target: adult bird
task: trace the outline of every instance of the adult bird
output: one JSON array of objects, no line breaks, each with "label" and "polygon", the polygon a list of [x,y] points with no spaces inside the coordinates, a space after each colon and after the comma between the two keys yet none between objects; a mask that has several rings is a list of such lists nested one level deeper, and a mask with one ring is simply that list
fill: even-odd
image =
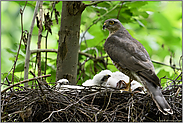
[{"label": "adult bird", "polygon": [[107,29],[109,31],[109,35],[105,42],[104,47],[105,50],[113,62],[113,63],[117,68],[120,71],[127,75],[132,79],[130,80],[135,80],[143,84],[152,97],[156,105],[161,112],[165,115],[169,114],[173,114],[173,111],[165,99],[161,91],[160,85],[160,81],[156,74],[155,73],[154,67],[152,63],[148,53],[142,44],[130,35],[129,33],[124,27],[118,19],[109,19],[104,22],[103,29]]}]

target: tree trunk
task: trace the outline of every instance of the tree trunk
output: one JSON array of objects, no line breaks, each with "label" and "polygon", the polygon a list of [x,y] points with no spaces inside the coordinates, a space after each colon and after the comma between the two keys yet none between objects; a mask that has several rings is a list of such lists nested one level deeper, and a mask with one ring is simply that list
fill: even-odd
[{"label": "tree trunk", "polygon": [[78,2],[74,1],[74,2],[69,1],[64,1],[62,5],[61,24],[59,34],[59,42],[57,58],[57,65],[56,80],[58,80],[64,78],[68,79],[69,80],[71,84],[76,84],[77,72],[78,53],[79,47],[80,28],[81,15],[83,10],[85,9],[85,5],[81,2],[80,1]]}]

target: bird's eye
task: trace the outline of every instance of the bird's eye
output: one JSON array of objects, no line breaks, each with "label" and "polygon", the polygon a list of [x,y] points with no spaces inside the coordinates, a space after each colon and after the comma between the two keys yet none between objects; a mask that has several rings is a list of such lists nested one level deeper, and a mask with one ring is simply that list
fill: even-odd
[{"label": "bird's eye", "polygon": [[114,21],[110,21],[109,24],[112,25],[114,24]]}]

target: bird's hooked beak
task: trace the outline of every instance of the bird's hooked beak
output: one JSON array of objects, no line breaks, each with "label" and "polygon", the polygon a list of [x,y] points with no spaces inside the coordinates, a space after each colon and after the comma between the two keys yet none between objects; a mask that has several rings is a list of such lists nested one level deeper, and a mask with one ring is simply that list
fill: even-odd
[{"label": "bird's hooked beak", "polygon": [[106,82],[109,77],[111,77],[111,75],[105,75],[102,79],[101,81]]},{"label": "bird's hooked beak", "polygon": [[106,29],[107,26],[106,23],[104,23],[103,28],[103,30]]}]

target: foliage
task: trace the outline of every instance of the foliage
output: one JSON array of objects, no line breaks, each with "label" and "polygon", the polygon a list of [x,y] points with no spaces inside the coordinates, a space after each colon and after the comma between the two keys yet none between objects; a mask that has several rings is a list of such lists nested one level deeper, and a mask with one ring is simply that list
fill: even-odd
[{"label": "foliage", "polygon": [[[112,71],[117,71],[109,58],[97,59],[98,57],[102,57],[107,55],[103,49],[103,45],[108,35],[108,31],[103,31],[102,28],[103,23],[106,19],[113,18],[118,18],[129,32],[134,37],[144,45],[152,60],[169,65],[167,66],[155,63],[154,64],[156,72],[159,78],[162,78],[162,85],[165,86],[165,82],[168,82],[167,78],[175,79],[179,75],[181,71],[176,69],[173,69],[169,66],[174,66],[181,69],[181,51],[182,45],[181,40],[182,28],[181,21],[182,23],[181,1],[133,1],[105,1],[91,6],[87,6],[82,15],[80,30],[81,30],[80,37],[80,51],[91,55],[95,58],[87,60],[88,56],[79,54],[78,72],[78,84],[80,84],[84,81],[93,77],[97,73],[103,69],[108,69]],[[1,81],[3,81],[13,65],[18,48],[21,32],[19,9],[24,7],[26,1],[3,1],[1,10],[2,20],[1,19],[2,25],[1,39],[2,43],[1,48],[1,73],[2,77]],[[52,23],[53,21],[53,26],[51,26],[52,31],[52,35],[49,34],[48,39],[48,49],[58,49],[58,33],[60,26],[61,16],[58,16],[58,25],[56,21],[55,13],[53,11]],[[57,53],[48,53],[47,70],[47,74],[52,74],[52,76],[46,80],[51,83],[55,83],[56,69],[56,61]],[[25,59],[25,46],[22,44],[15,71],[16,79],[13,81],[18,82],[24,77],[22,77]],[[24,18],[23,19],[24,30],[29,30],[36,1],[28,1],[25,11],[23,14]],[[35,23],[31,45],[31,51],[37,48],[38,29]],[[32,54],[30,60],[30,70],[31,70],[37,73],[36,60],[36,54]],[[51,14],[53,2],[45,1],[43,3],[44,12],[46,15],[48,11]],[[62,2],[58,2],[55,7],[58,12],[61,13],[62,6]],[[45,49],[45,39],[43,38],[41,48]],[[42,61],[43,65],[45,61],[45,56],[42,52]],[[45,28],[42,33],[43,37],[47,34]],[[86,4],[91,4],[91,1],[82,1]],[[44,72],[45,65],[42,67],[42,72]],[[10,75],[8,80],[11,80]]]}]

